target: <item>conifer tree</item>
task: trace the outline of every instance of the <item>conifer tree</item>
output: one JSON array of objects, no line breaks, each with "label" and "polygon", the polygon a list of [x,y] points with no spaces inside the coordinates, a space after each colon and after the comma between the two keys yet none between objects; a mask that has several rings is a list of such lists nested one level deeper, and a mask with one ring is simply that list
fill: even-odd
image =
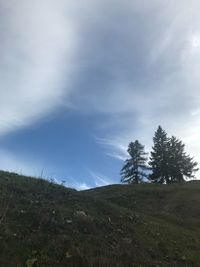
[{"label": "conifer tree", "polygon": [[146,157],[147,153],[145,153],[144,148],[144,147],[142,144],[141,145],[137,139],[135,142],[132,142],[129,144],[127,152],[129,153],[130,157],[130,159],[128,159],[125,161],[125,165],[123,167],[121,171],[121,177],[122,175],[121,182],[126,183],[133,184],[137,184],[143,181],[144,178],[147,177],[147,173],[144,171],[147,171],[148,167],[146,165],[147,158]]},{"label": "conifer tree", "polygon": [[153,139],[154,145],[152,148],[151,156],[149,164],[151,167],[152,172],[149,176],[150,180],[155,183],[165,183],[167,184],[177,182],[181,182],[194,177],[194,173],[199,170],[197,167],[198,163],[193,160],[193,158],[186,154],[185,149],[185,145],[177,138],[173,136],[170,138],[167,137],[167,134],[160,125],[157,130]]},{"label": "conifer tree", "polygon": [[152,150],[149,164],[151,167],[152,173],[149,177],[152,182],[157,183],[168,183],[169,181],[168,159],[169,155],[168,154],[168,148],[169,138],[167,137],[167,133],[163,130],[161,126],[160,125],[155,133],[153,140],[154,146],[152,147],[153,151]]},{"label": "conifer tree", "polygon": [[168,147],[169,155],[169,169],[170,181],[168,182],[181,182],[185,181],[185,179],[194,177],[194,173],[199,170],[198,169],[197,167],[198,163],[192,160],[194,159],[190,157],[190,156],[186,154],[185,149],[185,145],[177,138],[173,136],[172,136],[169,143]]}]

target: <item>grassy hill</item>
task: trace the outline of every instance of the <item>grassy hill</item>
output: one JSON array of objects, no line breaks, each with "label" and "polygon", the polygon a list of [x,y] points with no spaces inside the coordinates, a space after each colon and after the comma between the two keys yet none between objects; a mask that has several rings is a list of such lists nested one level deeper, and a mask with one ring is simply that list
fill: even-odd
[{"label": "grassy hill", "polygon": [[158,185],[144,184],[135,186],[119,185],[108,186],[80,192],[47,182],[43,180],[25,177],[10,173],[0,172],[0,267],[57,267],[70,266],[96,267],[100,266],[111,267],[129,267],[134,266],[138,267],[151,266],[200,266],[200,182],[191,182],[179,185]]}]

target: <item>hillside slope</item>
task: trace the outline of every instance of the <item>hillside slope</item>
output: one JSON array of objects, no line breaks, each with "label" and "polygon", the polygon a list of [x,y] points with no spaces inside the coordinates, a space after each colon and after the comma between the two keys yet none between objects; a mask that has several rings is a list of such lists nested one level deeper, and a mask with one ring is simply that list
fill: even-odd
[{"label": "hillside slope", "polygon": [[79,266],[96,267],[105,266],[109,267],[154,266],[200,266],[200,182],[191,182],[179,185],[170,186],[145,184],[136,186],[114,185],[80,192],[47,182],[43,180],[30,178],[4,172],[0,172],[0,267],[47,267]]}]

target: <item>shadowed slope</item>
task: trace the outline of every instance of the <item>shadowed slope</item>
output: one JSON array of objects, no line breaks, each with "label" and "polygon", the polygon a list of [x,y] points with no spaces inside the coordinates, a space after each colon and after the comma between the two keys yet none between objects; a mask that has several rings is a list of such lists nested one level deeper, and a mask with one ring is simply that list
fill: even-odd
[{"label": "shadowed slope", "polygon": [[1,172],[0,177],[0,266],[5,267],[38,266],[60,266],[117,266],[122,267],[137,266],[200,266],[200,258],[199,254],[200,244],[200,182],[193,182],[171,186],[144,184],[135,186],[113,185],[80,192],[47,182],[40,179],[29,178],[9,173]]}]

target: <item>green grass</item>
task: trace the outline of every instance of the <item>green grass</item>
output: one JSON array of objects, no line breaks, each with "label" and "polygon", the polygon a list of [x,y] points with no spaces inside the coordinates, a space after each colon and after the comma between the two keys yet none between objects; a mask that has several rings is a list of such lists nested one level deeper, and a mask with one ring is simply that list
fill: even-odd
[{"label": "green grass", "polygon": [[114,267],[177,266],[200,266],[200,182],[191,182],[178,185],[160,185],[144,184],[131,186],[123,185],[115,185],[79,192],[39,179],[30,178],[0,171],[0,267],[59,267],[70,266],[96,267],[101,266]]}]

